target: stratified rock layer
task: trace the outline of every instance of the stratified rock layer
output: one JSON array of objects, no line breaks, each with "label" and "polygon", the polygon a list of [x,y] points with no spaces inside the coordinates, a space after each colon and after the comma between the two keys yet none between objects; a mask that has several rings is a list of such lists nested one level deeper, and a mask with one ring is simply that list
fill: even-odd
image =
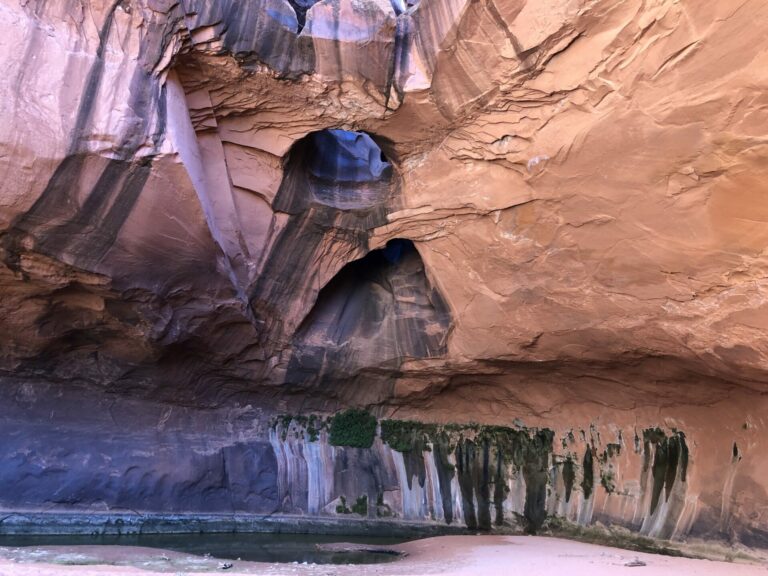
[{"label": "stratified rock layer", "polygon": [[[3,435],[0,504],[7,509],[224,511],[334,513],[336,498],[389,493],[386,508],[406,518],[469,521],[467,511],[481,501],[474,522],[485,524],[494,508],[539,518],[541,510],[580,522],[615,522],[655,536],[703,535],[765,545],[768,533],[766,396],[768,375],[766,107],[768,7],[762,2],[527,0],[326,0],[15,2],[0,3],[2,62],[0,145],[0,329]],[[269,423],[274,414],[332,413],[345,405],[367,406],[380,417],[448,423],[519,424],[552,433],[552,450],[527,469],[478,476],[465,451],[425,452],[407,457],[432,489],[416,493],[401,453],[382,444],[353,454],[327,443],[276,439]],[[493,459],[495,448],[476,448],[473,458]],[[459,491],[445,489],[450,463]],[[309,504],[295,496],[322,486]]]}]

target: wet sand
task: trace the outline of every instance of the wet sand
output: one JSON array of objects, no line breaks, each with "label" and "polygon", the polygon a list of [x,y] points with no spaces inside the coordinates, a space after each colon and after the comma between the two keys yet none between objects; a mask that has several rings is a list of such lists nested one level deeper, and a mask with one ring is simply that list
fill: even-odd
[{"label": "wet sand", "polygon": [[395,576],[439,574],[443,576],[565,576],[600,576],[604,575],[659,576],[768,576],[768,566],[679,558],[642,553],[549,537],[503,536],[443,536],[410,542],[391,547],[406,553],[407,557],[393,563],[373,565],[329,565],[271,564],[234,561],[232,569],[220,570],[220,560],[155,549],[111,546],[41,547],[30,549],[0,549],[0,576],[95,576],[116,575],[149,576],[156,574],[188,575],[213,572],[231,575],[244,574],[314,576]]}]

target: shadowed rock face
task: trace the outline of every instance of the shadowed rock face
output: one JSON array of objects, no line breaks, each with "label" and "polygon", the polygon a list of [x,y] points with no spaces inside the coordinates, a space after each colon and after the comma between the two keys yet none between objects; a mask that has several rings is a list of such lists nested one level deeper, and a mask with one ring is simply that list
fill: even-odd
[{"label": "shadowed rock face", "polygon": [[[378,145],[367,134],[340,130],[326,130],[311,134],[295,144],[288,155],[283,178],[273,203],[275,209],[289,215],[276,237],[275,243],[251,292],[250,304],[257,319],[264,323],[264,347],[286,347],[318,297],[318,284],[328,282],[321,274],[340,266],[339,259],[366,252],[372,229],[385,223],[387,214],[398,205],[399,181]],[[363,324],[370,323],[367,331],[375,331],[380,318],[375,314],[367,319],[359,319]],[[418,289],[425,298],[430,289],[425,280],[423,266],[420,270],[422,281]],[[284,302],[290,293],[289,299],[299,304],[295,309],[285,309]],[[286,253],[296,254],[295,265],[286,265]],[[428,335],[413,331],[410,339],[429,339]],[[353,362],[359,368],[378,366],[377,361],[371,363]],[[343,347],[344,342],[337,342],[335,348]],[[345,290],[355,292],[355,288],[348,286]]]},{"label": "shadowed rock face", "polygon": [[392,209],[398,200],[394,197],[396,190],[392,166],[376,143],[367,134],[342,130],[324,130],[311,134],[295,145],[290,153],[283,182],[275,200],[276,206],[291,214],[317,204],[342,211],[367,211],[373,208]]},{"label": "shadowed rock face", "polygon": [[312,6],[318,2],[318,0],[289,0],[290,4],[294,9],[298,23],[298,31],[300,33],[306,22],[306,13]]},{"label": "shadowed rock face", "polygon": [[[372,251],[363,258],[346,265],[321,291],[314,307],[302,324],[292,344],[294,354],[288,369],[287,383],[315,382],[327,388],[333,388],[334,383],[351,377],[365,367],[396,371],[405,359],[440,357],[446,352],[446,339],[450,323],[450,315],[439,294],[430,288],[424,273],[424,265],[411,241],[396,239],[388,242],[385,248]],[[366,386],[365,379],[358,385]]]},{"label": "shadowed rock face", "polygon": [[[308,169],[311,175],[327,185],[339,183],[357,183],[383,181],[389,180],[391,173],[391,166],[379,148],[367,134],[340,130],[325,130],[310,135]],[[373,203],[384,199],[373,198],[367,203]]]},{"label": "shadowed rock face", "polygon": [[[766,69],[765,4],[666,0],[641,6],[616,0],[497,1],[281,0],[133,0],[83,4],[68,0],[7,2],[0,9],[5,83],[0,83],[0,386],[4,395],[0,504],[9,509],[129,507],[137,509],[287,511],[306,508],[292,503],[323,474],[343,478],[305,510],[333,514],[340,494],[356,498],[386,486],[386,506],[409,518],[466,521],[472,509],[478,526],[519,513],[538,523],[545,512],[580,522],[614,522],[654,536],[699,535],[762,544],[768,541],[768,435],[763,420],[768,369],[766,147],[764,142]],[[270,437],[270,417],[287,413],[330,414],[348,404],[414,421],[495,423],[553,432],[552,450],[515,470],[490,447],[461,444],[460,487],[455,451],[360,453]]]},{"label": "shadowed rock face", "polygon": [[[226,410],[204,412],[178,407],[163,406],[140,399],[93,395],[80,390],[65,389],[48,383],[3,381],[2,393],[3,406],[0,481],[0,505],[6,510],[52,509],[91,512],[121,511],[206,512],[272,512],[279,509],[275,455],[267,438],[257,440],[240,414]],[[229,437],[228,426],[244,431],[238,440]]]}]

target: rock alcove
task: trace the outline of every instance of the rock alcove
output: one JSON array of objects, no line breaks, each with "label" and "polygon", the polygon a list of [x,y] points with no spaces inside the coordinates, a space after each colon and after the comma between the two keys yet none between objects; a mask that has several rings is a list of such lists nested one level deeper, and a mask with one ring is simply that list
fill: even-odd
[{"label": "rock alcove", "polygon": [[[333,514],[342,495],[351,503],[364,496],[406,520],[468,521],[463,503],[448,514],[433,480],[411,483],[401,453],[377,452],[384,477],[369,473],[369,452],[358,452],[358,469],[346,468],[347,453],[307,430],[307,440],[267,430],[272,417],[315,411],[318,420],[352,407],[421,424],[522,426],[554,432],[534,475],[546,470],[546,490],[530,494],[536,510],[580,524],[612,523],[649,536],[719,538],[768,547],[765,455],[768,433],[761,416],[768,410],[767,148],[754,129],[764,123],[765,96],[765,2],[735,12],[728,2],[519,2],[443,0],[200,0],[91,3],[82,15],[67,2],[6,2],[0,16],[9,48],[0,55],[8,81],[2,97],[0,227],[0,458],[0,506],[6,510],[220,512]],[[525,512],[525,477],[496,498],[505,521]],[[430,452],[411,449],[409,457],[431,471]],[[307,504],[283,506],[285,492],[300,494]]]},{"label": "rock alcove", "polygon": [[[275,281],[257,287],[256,309],[264,319],[273,318],[263,306],[269,297],[277,303],[291,287],[306,290],[304,315],[275,327],[273,334],[292,335],[290,343],[291,357],[286,376],[287,383],[307,385],[348,379],[368,370],[398,367],[405,359],[435,357],[445,353],[450,314],[442,298],[428,280],[423,262],[413,242],[402,238],[391,239],[382,249],[367,250],[372,228],[386,224],[386,215],[398,206],[399,181],[395,167],[372,136],[366,133],[336,129],[327,129],[309,134],[293,146],[285,162],[284,177],[274,205],[291,215],[278,241],[280,248],[273,251],[279,257],[268,264],[267,269]],[[335,276],[324,279],[315,277],[324,287],[319,293],[306,278],[307,267],[286,267],[282,258],[285,250],[310,256],[313,262],[324,261],[336,269]],[[346,263],[339,267],[337,263],[343,258]]]},{"label": "rock alcove", "polygon": [[[266,259],[261,275],[252,290],[250,302],[257,322],[263,326],[263,343],[276,349],[289,347],[300,324],[309,312],[317,298],[319,290],[347,263],[366,255],[372,230],[386,223],[387,214],[399,205],[399,181],[395,170],[371,135],[333,128],[309,134],[295,143],[284,160],[283,178],[273,203],[273,209],[289,215]],[[299,305],[286,312],[284,304],[287,295]],[[287,266],[285,256],[289,252],[298,259],[293,265]]]},{"label": "rock alcove", "polygon": [[285,176],[276,201],[277,206],[291,213],[316,205],[343,211],[365,211],[387,205],[394,195],[395,179],[393,167],[378,144],[367,133],[337,129],[328,129],[311,133],[294,145],[288,156],[285,169]]},{"label": "rock alcove", "polygon": [[343,380],[365,370],[397,369],[405,359],[437,357],[444,354],[450,323],[450,314],[439,292],[431,286],[426,276],[423,262],[412,241],[398,238],[389,241],[385,247],[371,251],[365,257],[347,264],[320,292],[317,301],[300,328],[293,343],[294,352],[287,379],[294,382]]}]

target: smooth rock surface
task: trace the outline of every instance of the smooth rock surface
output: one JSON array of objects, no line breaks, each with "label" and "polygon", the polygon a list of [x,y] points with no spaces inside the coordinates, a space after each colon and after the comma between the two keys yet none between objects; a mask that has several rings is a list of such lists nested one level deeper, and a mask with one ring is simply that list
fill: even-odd
[{"label": "smooth rock surface", "polygon": [[[275,509],[278,471],[267,423],[276,414],[330,413],[346,405],[369,406],[378,416],[441,422],[514,424],[554,431],[551,476],[563,475],[558,460],[573,453],[583,474],[585,452],[622,444],[613,492],[597,487],[591,507],[554,510],[581,523],[613,521],[659,537],[697,535],[768,546],[768,429],[767,198],[768,6],[762,1],[424,0],[404,4],[382,0],[196,0],[0,1],[0,6],[0,187],[0,384],[3,437],[3,508],[130,506],[195,511],[232,508],[227,491],[260,510]],[[642,430],[684,433],[690,453],[688,476],[669,494],[678,509],[658,512],[642,476]],[[348,272],[392,241],[412,241],[406,260],[377,267],[364,279]],[[352,148],[322,141],[341,129]],[[112,421],[108,405],[126,419]],[[231,416],[248,412],[247,425]]]}]

